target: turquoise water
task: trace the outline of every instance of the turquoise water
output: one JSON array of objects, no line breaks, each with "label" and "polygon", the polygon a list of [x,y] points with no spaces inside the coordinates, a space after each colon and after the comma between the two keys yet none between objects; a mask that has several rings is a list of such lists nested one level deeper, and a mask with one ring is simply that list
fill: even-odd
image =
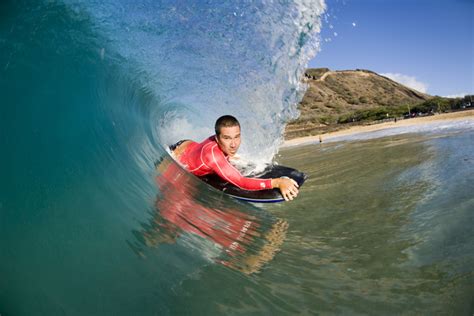
[{"label": "turquoise water", "polygon": [[202,139],[210,134],[215,117],[228,113],[238,116],[243,126],[243,156],[260,162],[269,161],[277,151],[285,121],[297,115],[295,104],[305,89],[298,83],[305,64],[317,51],[319,26],[325,6],[319,2],[248,3],[185,3],[170,1],[4,1],[0,3],[0,148],[0,315],[54,315],[299,314],[336,313],[341,314],[472,313],[473,219],[473,127],[454,126],[371,140],[351,140],[281,150],[275,158],[278,162],[299,168],[311,176],[295,202],[263,206],[237,202],[207,187],[173,163],[163,148],[182,138]]}]

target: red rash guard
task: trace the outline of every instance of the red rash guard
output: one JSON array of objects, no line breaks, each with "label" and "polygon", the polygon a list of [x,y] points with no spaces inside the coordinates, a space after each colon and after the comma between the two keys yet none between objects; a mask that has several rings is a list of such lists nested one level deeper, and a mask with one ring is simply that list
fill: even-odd
[{"label": "red rash guard", "polygon": [[179,158],[179,162],[190,172],[197,176],[203,176],[208,174],[215,173],[225,180],[244,190],[256,190],[271,189],[271,179],[248,178],[241,175],[237,169],[229,163],[227,157],[219,147],[215,139],[215,136],[211,136],[201,143],[191,142],[184,152]]}]

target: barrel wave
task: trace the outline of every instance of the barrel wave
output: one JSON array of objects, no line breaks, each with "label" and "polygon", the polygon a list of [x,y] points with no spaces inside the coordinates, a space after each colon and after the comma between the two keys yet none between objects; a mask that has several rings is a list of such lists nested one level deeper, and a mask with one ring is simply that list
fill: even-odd
[{"label": "barrel wave", "polygon": [[212,134],[212,126],[218,115],[229,114],[237,116],[242,123],[243,135],[242,155],[257,162],[270,162],[278,149],[286,121],[297,116],[296,104],[304,92],[300,77],[307,63],[317,52],[320,17],[325,11],[324,1],[196,1],[64,1],[3,1],[0,6],[0,88],[2,95],[0,110],[0,172],[0,276],[0,313],[20,315],[37,314],[169,314],[182,303],[183,281],[197,279],[204,270],[212,269],[216,275],[233,273],[236,280],[251,282],[248,276],[256,273],[272,259],[284,239],[287,223],[257,207],[237,202],[209,188],[175,164],[166,151],[168,145],[183,138],[202,139]]}]

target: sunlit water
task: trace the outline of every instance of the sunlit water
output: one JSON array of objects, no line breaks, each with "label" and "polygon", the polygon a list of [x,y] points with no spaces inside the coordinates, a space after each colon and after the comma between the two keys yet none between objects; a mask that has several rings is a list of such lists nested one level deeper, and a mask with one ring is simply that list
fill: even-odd
[{"label": "sunlit water", "polygon": [[473,296],[474,238],[472,231],[474,220],[474,129],[433,133],[394,135],[380,139],[312,145],[282,151],[281,163],[295,166],[308,172],[310,176],[296,201],[269,209],[274,214],[285,218],[290,224],[287,238],[280,256],[275,261],[275,269],[293,272],[285,283],[285,291],[295,294],[292,301],[309,310],[342,314],[438,314],[466,315],[473,310]]}]

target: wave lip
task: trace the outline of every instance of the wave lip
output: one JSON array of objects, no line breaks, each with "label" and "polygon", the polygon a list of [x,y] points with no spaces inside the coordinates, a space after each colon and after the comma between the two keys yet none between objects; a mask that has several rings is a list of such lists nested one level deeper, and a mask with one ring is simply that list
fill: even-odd
[{"label": "wave lip", "polygon": [[320,17],[325,11],[325,1],[298,1],[273,3],[257,2],[186,3],[138,1],[132,4],[127,1],[80,1],[64,0],[68,5],[89,18],[96,31],[107,41],[104,45],[105,57],[121,59],[133,81],[137,82],[161,101],[159,106],[152,110],[152,117],[159,143],[169,145],[179,140],[192,137],[198,141],[210,135],[216,118],[225,114],[233,114],[242,122],[244,135],[257,135],[257,137],[247,137],[242,147],[242,154],[269,161],[277,150],[286,121],[297,116],[296,106],[305,89],[300,80],[308,61],[316,54],[319,45]]}]

